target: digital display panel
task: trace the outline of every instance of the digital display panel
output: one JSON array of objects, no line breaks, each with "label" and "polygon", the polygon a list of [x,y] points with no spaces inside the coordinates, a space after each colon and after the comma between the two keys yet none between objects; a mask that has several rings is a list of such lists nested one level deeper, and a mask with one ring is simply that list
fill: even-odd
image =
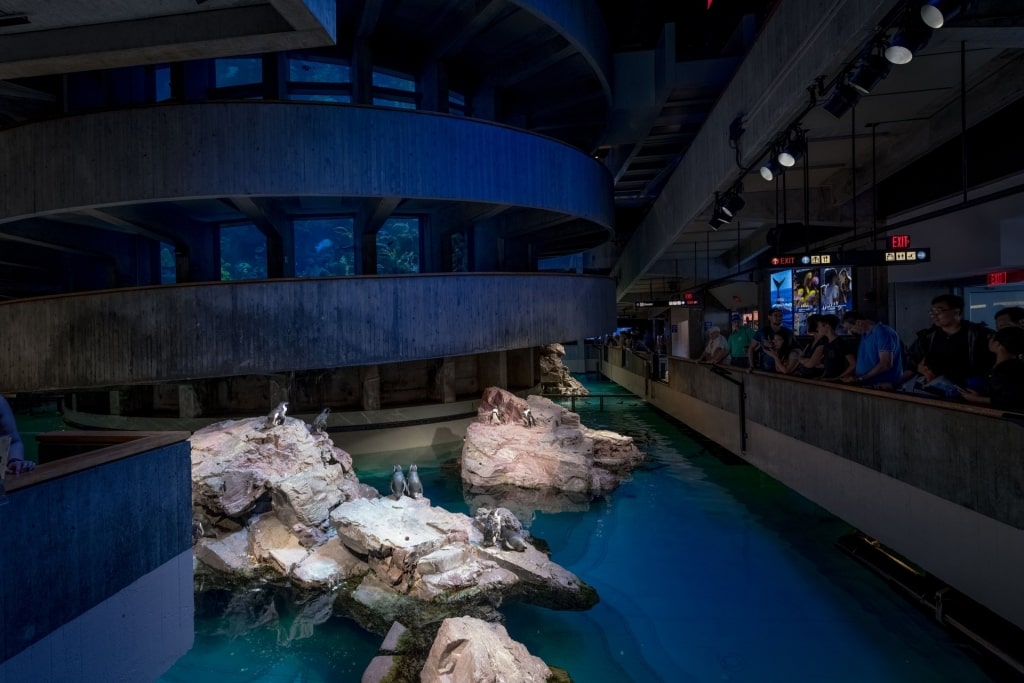
[{"label": "digital display panel", "polygon": [[780,307],[783,312],[783,325],[792,329],[799,335],[809,335],[807,320],[811,314],[834,314],[841,318],[844,312],[853,309],[853,269],[849,266],[829,265],[774,271],[769,273],[770,307]]}]

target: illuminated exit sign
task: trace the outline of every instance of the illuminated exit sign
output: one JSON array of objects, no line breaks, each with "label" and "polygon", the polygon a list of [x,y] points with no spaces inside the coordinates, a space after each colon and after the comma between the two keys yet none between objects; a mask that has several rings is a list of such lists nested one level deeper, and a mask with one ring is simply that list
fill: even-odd
[{"label": "illuminated exit sign", "polygon": [[993,286],[1007,284],[1008,280],[1008,275],[1007,271],[1000,271],[1002,272],[989,273],[987,277],[987,282],[988,286]]},{"label": "illuminated exit sign", "polygon": [[904,235],[891,235],[889,239],[889,249],[894,250],[909,249],[911,242],[910,235],[902,234]]}]

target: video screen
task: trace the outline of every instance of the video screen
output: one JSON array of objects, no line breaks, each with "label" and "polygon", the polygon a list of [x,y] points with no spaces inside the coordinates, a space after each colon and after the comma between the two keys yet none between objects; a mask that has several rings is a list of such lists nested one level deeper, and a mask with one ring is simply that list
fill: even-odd
[{"label": "video screen", "polygon": [[853,296],[852,268],[844,266],[827,266],[775,271],[770,273],[770,307],[782,308],[783,314],[783,325],[791,329],[798,335],[809,335],[807,320],[811,314],[834,314],[842,318],[843,313],[852,308]]},{"label": "video screen", "polygon": [[783,312],[783,326],[793,328],[793,270],[785,270],[770,273],[771,290],[770,295],[770,308],[781,308]]}]

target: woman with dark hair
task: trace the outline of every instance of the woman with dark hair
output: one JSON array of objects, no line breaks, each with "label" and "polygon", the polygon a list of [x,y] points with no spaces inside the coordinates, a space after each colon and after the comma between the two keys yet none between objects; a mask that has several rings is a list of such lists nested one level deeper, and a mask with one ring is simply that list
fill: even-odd
[{"label": "woman with dark hair", "polygon": [[774,368],[776,372],[784,374],[793,374],[800,365],[801,350],[796,344],[793,337],[776,332],[773,336],[773,343],[772,348],[764,347],[764,353],[774,361]]},{"label": "woman with dark hair", "polygon": [[996,331],[989,339],[989,349],[996,355],[996,361],[988,375],[988,395],[984,396],[971,389],[960,389],[961,393],[966,400],[972,403],[991,406],[996,409],[1024,413],[1024,360],[1020,359],[1024,351],[1024,328],[1016,327],[1005,327]]}]

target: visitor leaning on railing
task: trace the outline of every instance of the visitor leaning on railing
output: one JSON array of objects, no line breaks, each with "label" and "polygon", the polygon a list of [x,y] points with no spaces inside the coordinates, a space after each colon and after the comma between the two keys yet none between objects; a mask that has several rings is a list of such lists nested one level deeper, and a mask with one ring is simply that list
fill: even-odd
[{"label": "visitor leaning on railing", "polygon": [[868,319],[865,315],[857,311],[848,311],[843,316],[843,324],[852,333],[860,337],[855,365],[852,369],[848,369],[840,379],[847,383],[855,383],[863,386],[884,389],[895,389],[902,381],[903,372],[902,361],[902,342],[894,329],[882,323]]},{"label": "visitor leaning on railing", "polygon": [[19,434],[11,407],[4,397],[0,394],[0,437],[9,435],[10,441],[7,460],[6,473],[15,475],[30,471],[35,468],[35,462],[25,459],[24,445]]},{"label": "visitor leaning on railing", "polygon": [[1015,412],[1024,412],[1024,360],[1020,359],[1024,351],[1024,328],[1016,327],[1005,327],[996,331],[989,341],[989,348],[995,355],[996,361],[987,377],[987,387],[984,393],[968,388],[959,388],[964,399],[972,403],[987,405],[997,409]]}]

